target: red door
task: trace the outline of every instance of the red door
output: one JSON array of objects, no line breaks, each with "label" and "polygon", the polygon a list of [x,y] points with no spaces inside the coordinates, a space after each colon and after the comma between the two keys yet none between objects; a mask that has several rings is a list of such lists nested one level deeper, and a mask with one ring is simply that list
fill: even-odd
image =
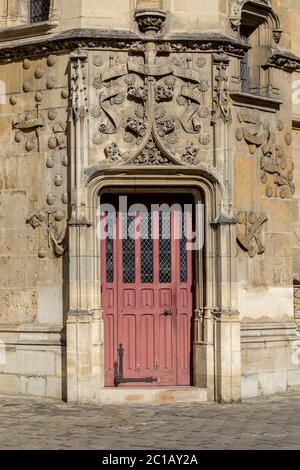
[{"label": "red door", "polygon": [[[108,234],[101,242],[102,288],[102,301],[104,316],[105,374],[105,386],[114,386],[114,362],[119,361],[118,348],[121,343],[124,351],[124,378],[139,379],[140,383],[126,382],[122,386],[142,386],[151,384],[143,382],[143,377],[153,377],[157,379],[152,386],[191,385],[191,346],[193,299],[192,291],[193,275],[192,251],[187,249],[187,239],[182,227],[191,227],[192,212],[188,209],[183,216],[183,208],[187,206],[187,202],[174,206],[175,201],[141,195],[127,198],[127,210],[121,210],[118,197],[113,203],[115,213],[108,211],[102,212],[103,231]],[[104,199],[111,204],[112,198]]]}]

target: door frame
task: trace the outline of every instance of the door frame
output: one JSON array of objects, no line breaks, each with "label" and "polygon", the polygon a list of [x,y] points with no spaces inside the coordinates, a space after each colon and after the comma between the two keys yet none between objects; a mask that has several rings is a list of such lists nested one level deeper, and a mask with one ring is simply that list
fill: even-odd
[{"label": "door frame", "polygon": [[100,244],[97,235],[97,206],[101,192],[124,192],[125,188],[133,192],[170,191],[171,186],[176,191],[201,194],[205,207],[205,250],[203,258],[203,286],[199,282],[199,260],[195,257],[196,268],[195,273],[196,279],[195,292],[193,358],[193,386],[206,389],[209,400],[235,401],[240,399],[240,323],[236,305],[235,221],[223,212],[221,202],[224,198],[224,188],[214,172],[201,168],[148,168],[126,167],[128,168],[98,169],[88,174],[80,189],[81,207],[75,208],[69,224],[69,256],[70,260],[69,309],[67,316],[67,380],[68,400],[85,403],[100,402],[104,386],[104,353],[103,322],[101,306]]},{"label": "door frame", "polygon": [[[199,190],[194,188],[191,192],[183,189],[169,187],[168,189],[164,188],[160,189],[159,192],[149,188],[141,188],[139,192],[138,187],[134,191],[130,188],[116,188],[114,193],[105,189],[99,193],[99,197],[100,203],[102,198],[108,199],[105,203],[109,203],[108,194],[113,196],[112,204],[116,207],[117,195],[130,196],[134,195],[138,198],[134,200],[133,204],[145,204],[145,200],[139,201],[138,196],[150,195],[149,204],[161,204],[168,203],[172,205],[188,203],[193,203],[193,222],[196,226],[194,219],[196,215],[195,204],[202,203],[203,199]],[[193,351],[194,325],[195,299],[197,294],[203,296],[203,281],[204,277],[203,264],[203,257],[205,246],[201,252],[195,250],[192,252],[191,267],[192,287],[192,299],[191,324],[188,332],[191,349],[191,353],[189,359],[189,365],[190,385],[194,384],[193,375],[193,364],[194,356]],[[175,371],[176,379],[178,383],[179,365],[179,339],[177,334],[175,334],[175,342],[176,346],[174,351]],[[114,271],[119,267],[118,260],[119,256],[123,256],[121,252],[115,252],[114,259]],[[103,288],[103,279],[106,273],[101,270],[100,274],[101,290],[101,296],[104,295]],[[128,388],[133,387],[135,388],[140,387],[144,387],[148,384],[144,383],[137,384],[128,384]],[[179,384],[175,385],[162,385],[154,383],[152,386],[160,386],[169,387],[180,386]],[[103,248],[100,248],[100,256],[101,267],[106,264],[101,262],[101,257],[103,253]],[[180,194],[187,196],[185,201],[180,200]],[[159,194],[163,196],[161,201],[154,196]],[[118,234],[120,220],[116,224],[116,229]],[[106,352],[105,335],[104,337],[104,356]],[[114,243],[114,249],[116,250],[120,243]],[[120,272],[116,277],[118,282],[121,276]],[[99,240],[99,244],[103,244],[103,240]],[[119,341],[118,339],[115,348],[118,347]],[[112,387],[112,385],[105,385],[105,387]],[[177,317],[174,324],[178,326],[176,322],[178,319]],[[176,289],[177,296],[180,292]],[[196,280],[196,271],[198,278]],[[119,336],[116,332],[114,335]],[[118,314],[116,320],[118,322]]]}]

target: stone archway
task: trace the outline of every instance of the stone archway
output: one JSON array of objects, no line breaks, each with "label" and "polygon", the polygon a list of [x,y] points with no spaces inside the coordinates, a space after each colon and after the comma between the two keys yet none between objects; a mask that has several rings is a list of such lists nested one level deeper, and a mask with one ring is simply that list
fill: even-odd
[{"label": "stone archway", "polygon": [[[71,219],[70,230],[71,283],[70,288],[70,308],[67,324],[67,372],[68,400],[79,402],[99,402],[108,400],[104,385],[104,354],[103,313],[101,299],[101,261],[100,246],[97,236],[97,201],[103,189],[112,193],[123,187],[136,191],[172,187],[178,191],[195,191],[204,195],[205,207],[205,254],[204,258],[205,282],[203,290],[199,283],[199,274],[196,282],[197,286],[194,315],[194,327],[193,350],[194,364],[193,383],[203,399],[231,401],[240,399],[240,343],[238,315],[234,309],[226,308],[229,290],[235,287],[226,281],[231,267],[228,263],[228,249],[235,244],[235,235],[232,229],[233,225],[217,217],[216,204],[220,190],[218,183],[213,178],[209,179],[194,170],[192,175],[182,169],[181,173],[160,170],[160,174],[149,169],[143,171],[132,168],[123,173],[99,174],[88,183],[87,204],[84,217],[77,221]],[[110,388],[109,401],[118,401],[118,395]],[[144,400],[148,401],[151,394],[144,393]]]}]

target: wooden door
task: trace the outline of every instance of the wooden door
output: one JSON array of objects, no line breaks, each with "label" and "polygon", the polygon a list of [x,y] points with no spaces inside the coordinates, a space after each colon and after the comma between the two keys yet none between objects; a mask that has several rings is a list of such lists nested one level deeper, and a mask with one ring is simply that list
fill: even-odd
[{"label": "wooden door", "polygon": [[[139,383],[125,383],[121,386],[170,386],[191,384],[191,350],[193,295],[192,291],[193,281],[193,252],[187,249],[187,241],[185,236],[181,237],[181,230],[186,222],[191,223],[192,213],[183,214],[183,204],[179,204],[171,210],[161,210],[163,202],[170,207],[175,202],[168,199],[140,195],[128,199],[128,212],[121,211],[118,205],[118,200],[114,201],[115,214],[103,213],[103,222],[106,227],[107,237],[101,241],[102,295],[104,318],[105,370],[105,386],[114,386],[114,364],[118,359],[118,346],[122,344],[124,351],[124,377],[131,379],[140,379]],[[144,377],[154,377],[158,380],[152,384],[142,382]],[[147,210],[140,210],[136,204],[142,204]]]}]

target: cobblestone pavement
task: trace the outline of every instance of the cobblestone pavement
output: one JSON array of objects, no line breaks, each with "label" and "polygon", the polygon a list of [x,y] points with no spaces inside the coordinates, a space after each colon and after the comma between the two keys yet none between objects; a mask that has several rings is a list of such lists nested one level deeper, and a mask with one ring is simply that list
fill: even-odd
[{"label": "cobblestone pavement", "polygon": [[285,395],[261,399],[252,399],[239,404],[224,405],[211,403],[207,404],[144,406],[137,405],[125,406],[77,406],[48,400],[7,397],[0,397],[0,449],[53,449],[112,449],[161,449],[165,450],[204,449],[300,449],[300,391]]}]

